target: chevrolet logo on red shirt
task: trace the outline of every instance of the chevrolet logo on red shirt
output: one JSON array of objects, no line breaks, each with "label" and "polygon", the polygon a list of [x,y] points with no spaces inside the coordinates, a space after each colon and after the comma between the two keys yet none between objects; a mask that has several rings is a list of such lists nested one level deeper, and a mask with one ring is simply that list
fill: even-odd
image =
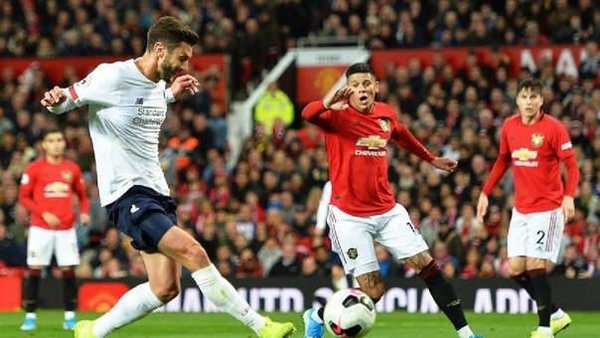
[{"label": "chevrolet logo on red shirt", "polygon": [[366,137],[359,138],[356,143],[357,146],[363,146],[368,148],[369,149],[376,149],[385,148],[387,144],[387,140],[381,138],[381,136],[377,135],[370,135]]},{"label": "chevrolet logo on red shirt", "polygon": [[520,160],[521,161],[525,161],[532,160],[537,158],[538,153],[537,151],[533,151],[526,148],[522,148],[515,150],[511,153],[511,157],[514,159]]}]

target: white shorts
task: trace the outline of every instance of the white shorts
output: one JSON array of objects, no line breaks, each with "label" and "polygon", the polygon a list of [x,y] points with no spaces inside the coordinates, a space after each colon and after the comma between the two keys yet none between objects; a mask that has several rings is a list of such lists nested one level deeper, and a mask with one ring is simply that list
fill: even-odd
[{"label": "white shorts", "polygon": [[74,227],[66,230],[50,230],[31,225],[28,232],[27,259],[28,266],[48,266],[54,253],[58,266],[76,266],[80,264],[80,259],[77,241],[76,230]]},{"label": "white shorts", "polygon": [[523,214],[513,208],[507,239],[507,249],[508,257],[514,257],[521,256],[545,259],[556,263],[559,253],[561,240],[563,233],[565,223],[563,213],[560,208],[555,210]]},{"label": "white shorts", "polygon": [[347,214],[335,206],[331,206],[328,215],[329,235],[332,242],[332,248],[339,255],[346,272],[355,276],[359,276],[370,272],[379,270],[379,265],[377,260],[373,241],[376,241],[385,247],[395,259],[401,260],[429,249],[420,233],[413,225],[405,208],[398,204],[391,210],[381,215],[358,217]]}]

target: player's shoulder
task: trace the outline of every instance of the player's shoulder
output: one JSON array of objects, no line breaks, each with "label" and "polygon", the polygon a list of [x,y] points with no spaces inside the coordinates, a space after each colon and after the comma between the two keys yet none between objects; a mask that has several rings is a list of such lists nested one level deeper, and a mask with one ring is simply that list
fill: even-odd
[{"label": "player's shoulder", "polygon": [[517,113],[516,113],[504,119],[501,126],[502,131],[505,132],[511,129],[512,128],[516,128],[521,125],[521,119],[519,114]]},{"label": "player's shoulder", "polygon": [[42,158],[38,158],[30,162],[26,165],[25,170],[26,171],[30,173],[40,170],[40,168],[44,168],[46,166],[47,162],[41,157]]},{"label": "player's shoulder", "polygon": [[133,62],[133,60],[125,60],[123,61],[107,62],[99,64],[96,67],[84,81],[98,81],[104,86],[109,84],[114,83],[131,74],[131,70]]},{"label": "player's shoulder", "polygon": [[75,170],[80,171],[80,169],[79,165],[75,162],[69,159],[63,159],[63,166],[67,168]]},{"label": "player's shoulder", "polygon": [[510,116],[505,119],[503,124],[506,125],[514,125],[519,123],[520,121],[520,115],[517,113],[514,114]]},{"label": "player's shoulder", "polygon": [[110,62],[104,62],[97,65],[96,69],[99,70],[120,70],[125,69],[131,67],[132,64],[134,60],[133,59],[129,59],[127,60],[122,60]]},{"label": "player's shoulder", "polygon": [[544,114],[542,117],[541,122],[551,125],[553,127],[565,127],[563,122],[555,117],[551,115],[547,114]]},{"label": "player's shoulder", "polygon": [[375,104],[374,110],[377,114],[378,115],[383,115],[387,116],[391,119],[395,120],[397,117],[396,110],[390,105],[384,102],[376,101]]}]

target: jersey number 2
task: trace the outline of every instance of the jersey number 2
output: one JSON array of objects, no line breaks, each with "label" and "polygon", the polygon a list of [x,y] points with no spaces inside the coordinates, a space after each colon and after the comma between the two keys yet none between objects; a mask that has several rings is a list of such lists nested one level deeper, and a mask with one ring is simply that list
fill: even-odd
[{"label": "jersey number 2", "polygon": [[535,233],[539,236],[538,241],[537,239],[536,244],[543,245],[544,243],[545,232],[540,230]]}]

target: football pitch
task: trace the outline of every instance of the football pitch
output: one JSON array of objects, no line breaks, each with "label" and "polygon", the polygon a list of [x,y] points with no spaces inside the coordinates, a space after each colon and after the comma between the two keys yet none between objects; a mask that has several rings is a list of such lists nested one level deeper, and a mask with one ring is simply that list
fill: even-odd
[{"label": "football pitch", "polygon": [[[254,337],[251,332],[226,314],[204,313],[153,313],[147,317],[114,333],[108,337],[134,338],[155,337],[165,338],[169,337],[178,338],[239,338]],[[451,338],[456,336],[449,323],[442,314],[409,314],[402,312],[378,314],[377,323],[368,336],[374,338]],[[537,323],[537,317],[533,314],[519,315],[479,314],[467,313],[471,326],[487,338],[527,338]],[[62,330],[62,311],[38,311],[38,329],[33,332],[21,332],[18,328],[23,318],[23,313],[0,313],[0,337],[38,337],[42,338],[73,337],[72,332]],[[573,320],[573,325],[558,335],[559,338],[587,338],[600,337],[600,312],[569,312]],[[269,316],[276,320],[284,320],[293,321],[299,330],[293,337],[302,337],[302,323],[299,313],[273,313]],[[94,319],[98,314],[88,313],[79,313],[79,319]]]}]

